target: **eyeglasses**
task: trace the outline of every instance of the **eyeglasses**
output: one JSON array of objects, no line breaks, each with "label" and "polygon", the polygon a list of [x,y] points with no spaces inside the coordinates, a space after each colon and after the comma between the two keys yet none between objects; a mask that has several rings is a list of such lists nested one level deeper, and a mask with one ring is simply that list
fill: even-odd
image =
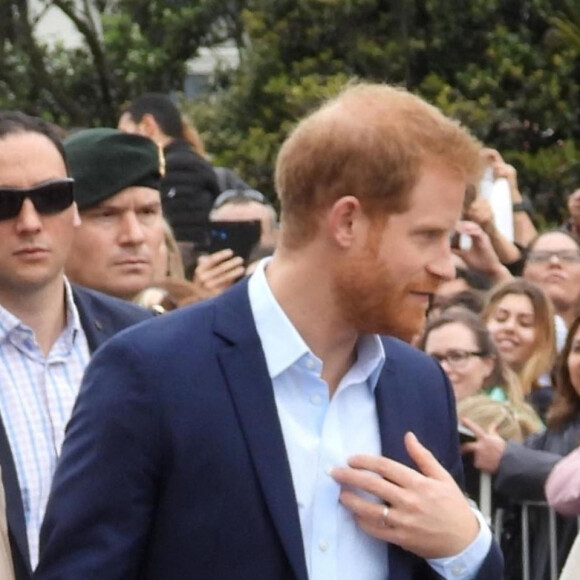
[{"label": "eyeglasses", "polygon": [[234,199],[245,199],[267,205],[271,205],[267,198],[259,191],[251,189],[241,190],[243,189],[229,189],[222,192],[215,200],[213,205],[213,209],[217,209]]},{"label": "eyeglasses", "polygon": [[527,261],[533,263],[548,263],[553,257],[557,257],[560,262],[570,264],[580,263],[580,252],[575,250],[562,250],[558,251],[533,251],[528,253],[527,257]]},{"label": "eyeglasses", "polygon": [[0,187],[0,221],[12,219],[16,217],[20,214],[25,199],[30,199],[35,209],[39,214],[48,215],[59,213],[71,206],[74,200],[74,180],[71,178],[65,178],[46,182],[36,186],[28,188],[12,188]]},{"label": "eyeglasses", "polygon": [[470,358],[474,356],[481,357],[486,356],[486,353],[479,351],[451,350],[444,354],[434,353],[430,355],[441,364],[445,360],[450,367],[458,369],[465,366]]}]

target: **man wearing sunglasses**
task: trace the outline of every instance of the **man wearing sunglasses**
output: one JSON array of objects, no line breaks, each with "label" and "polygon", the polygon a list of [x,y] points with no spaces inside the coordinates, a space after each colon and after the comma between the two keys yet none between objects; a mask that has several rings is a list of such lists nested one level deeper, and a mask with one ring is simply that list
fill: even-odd
[{"label": "man wearing sunglasses", "polygon": [[114,333],[149,316],[147,312],[118,300],[69,284],[64,274],[64,265],[70,251],[79,217],[74,198],[74,181],[69,177],[63,148],[54,130],[44,122],[17,112],[0,112],[0,462],[5,491],[12,553],[17,580],[29,579],[38,559],[38,536],[53,473],[64,435],[64,429],[74,404],[83,373],[92,352]]}]

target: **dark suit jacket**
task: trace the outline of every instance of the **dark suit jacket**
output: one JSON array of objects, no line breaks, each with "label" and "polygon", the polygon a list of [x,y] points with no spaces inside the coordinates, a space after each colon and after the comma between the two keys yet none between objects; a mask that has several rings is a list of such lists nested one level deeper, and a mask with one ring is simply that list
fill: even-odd
[{"label": "dark suit jacket", "polygon": [[[71,421],[55,478],[41,537],[41,559],[35,578],[39,580],[146,580],[226,580],[307,580],[299,518],[285,447],[265,360],[250,310],[246,282],[242,282],[217,299],[172,313],[118,335],[96,354],[88,368]],[[387,361],[376,390],[384,454],[408,464],[410,460],[404,449],[403,434],[411,428],[458,479],[461,475],[453,395],[440,367],[427,356],[394,339],[385,339]],[[389,580],[426,579],[436,577],[425,562],[395,546],[389,548]],[[494,546],[478,578],[501,578],[501,556]]]},{"label": "dark suit jacket", "polygon": [[[121,329],[152,316],[148,311],[131,304],[82,287],[73,286],[73,295],[79,314],[82,326],[86,335],[90,351],[94,351],[106,340]],[[7,516],[11,547],[16,575],[16,580],[28,580],[32,574],[30,563],[25,520],[21,494],[14,461],[4,426],[0,417],[0,464],[2,468],[2,477],[6,496]]]}]

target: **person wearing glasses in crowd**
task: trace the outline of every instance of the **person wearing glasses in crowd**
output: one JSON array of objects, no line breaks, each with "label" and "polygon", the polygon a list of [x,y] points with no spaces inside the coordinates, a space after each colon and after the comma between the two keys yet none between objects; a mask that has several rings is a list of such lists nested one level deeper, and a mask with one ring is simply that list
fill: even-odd
[{"label": "person wearing glasses in crowd", "polygon": [[578,241],[572,234],[559,230],[543,232],[530,244],[524,266],[523,277],[535,283],[542,288],[551,300],[554,306],[556,314],[555,321],[558,347],[562,347],[569,327],[580,312],[580,246]]},{"label": "person wearing glasses in crowd", "polygon": [[491,334],[479,316],[461,307],[451,307],[427,324],[418,347],[436,359],[442,366],[451,382],[457,402],[484,391],[493,400],[509,401],[513,404],[520,404],[525,400],[517,378],[502,360]]},{"label": "person wearing glasses in crowd", "polygon": [[[195,256],[196,263],[191,282],[172,283],[171,288],[177,303],[183,305],[203,300],[219,295],[245,274],[250,273],[258,258],[271,255],[274,251],[277,243],[278,229],[276,210],[261,192],[251,189],[223,191],[216,199],[210,215],[210,221],[259,221],[261,225],[261,232],[259,244],[250,255],[247,265],[240,257],[235,255],[232,249],[225,249],[209,254]],[[194,246],[191,251],[195,252]]]},{"label": "person wearing glasses in crowd", "polygon": [[92,352],[117,331],[150,316],[146,311],[104,295],[70,284],[63,273],[80,221],[74,197],[74,181],[69,177],[65,152],[55,131],[43,121],[18,112],[2,111],[0,115],[0,382],[0,462],[6,497],[8,525],[17,580],[29,579],[38,560],[38,537],[55,466],[64,436],[64,431],[77,395],[83,373]]},{"label": "person wearing glasses in crowd", "polygon": [[429,300],[440,281],[453,275],[449,237],[459,217],[466,186],[480,171],[479,143],[456,123],[409,92],[384,85],[361,84],[351,86],[299,123],[281,147],[276,165],[276,188],[282,205],[280,237],[273,259],[261,262],[255,272],[215,299],[162,316],[114,339],[93,358],[69,427],[42,532],[42,554],[36,580],[121,579],[353,580],[472,579],[501,578],[502,557],[482,516],[472,510],[457,482],[462,480],[454,397],[448,379],[434,360],[395,336],[408,340],[422,327]]}]

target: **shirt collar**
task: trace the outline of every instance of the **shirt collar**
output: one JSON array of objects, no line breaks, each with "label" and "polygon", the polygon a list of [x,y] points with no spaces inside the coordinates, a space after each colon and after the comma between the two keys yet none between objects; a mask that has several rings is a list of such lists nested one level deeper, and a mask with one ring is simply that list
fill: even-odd
[{"label": "shirt collar", "polygon": [[[64,279],[65,289],[66,324],[61,334],[67,346],[71,348],[78,333],[82,328],[78,311],[74,300],[71,286],[67,279]],[[0,339],[4,340],[17,329],[25,334],[34,335],[33,331],[18,318],[13,314],[7,310],[0,304]]]},{"label": "shirt collar", "polygon": [[[271,257],[262,260],[249,280],[248,289],[251,309],[259,337],[261,341],[270,378],[274,379],[293,365],[306,355],[316,358],[296,329],[279,304],[271,290],[265,274],[265,269]],[[351,375],[352,380],[358,382],[368,382],[370,388],[374,390],[385,361],[385,353],[382,341],[377,335],[361,335],[357,342],[357,360],[347,374]]]}]

